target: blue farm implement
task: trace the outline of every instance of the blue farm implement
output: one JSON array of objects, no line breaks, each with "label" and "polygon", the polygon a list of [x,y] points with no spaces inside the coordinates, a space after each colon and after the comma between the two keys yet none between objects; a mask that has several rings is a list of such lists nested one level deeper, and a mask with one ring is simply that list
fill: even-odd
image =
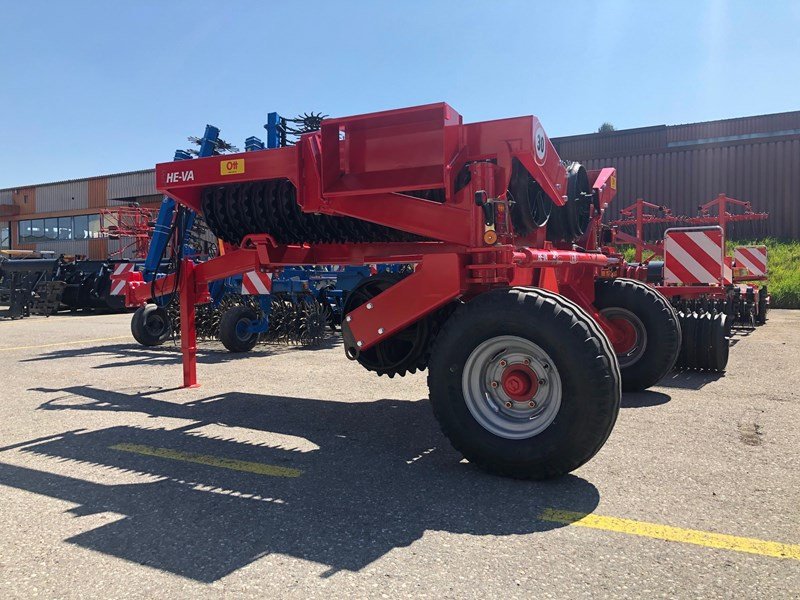
[{"label": "blue farm implement", "polygon": [[[362,279],[376,272],[398,272],[408,265],[380,265],[371,267],[296,266],[283,268],[273,274],[255,270],[209,283],[206,301],[199,303],[195,317],[196,337],[202,341],[221,341],[230,352],[249,351],[257,342],[291,344],[313,347],[323,340],[327,329],[335,330],[341,324],[345,296]],[[156,217],[135,207],[109,211],[107,232],[115,237],[126,237],[138,250],[147,249],[143,267],[113,274],[112,294],[126,296],[128,284],[150,283],[176,270],[176,256],[187,257],[197,264],[216,252],[199,251],[199,243],[189,243],[202,221],[195,212],[180,206],[166,196]],[[132,332],[136,340],[145,345],[156,345],[180,336],[180,316],[175,294],[154,298],[155,307],[139,307],[132,320]],[[319,117],[312,114],[296,119],[286,119],[270,112],[267,124],[267,148],[284,147],[290,142],[289,137],[319,128]],[[208,125],[202,138],[191,138],[199,144],[196,154],[201,157],[215,155],[219,149],[219,128]],[[236,314],[246,317],[247,325],[238,324],[235,331],[228,331],[223,323],[224,314],[235,309]],[[266,149],[262,141],[250,136],[245,145],[248,152]],[[166,328],[155,333],[146,331],[145,311],[150,322]],[[186,160],[192,157],[187,151],[177,150],[175,160]],[[152,244],[146,244],[140,239],[144,230],[152,237]]]}]

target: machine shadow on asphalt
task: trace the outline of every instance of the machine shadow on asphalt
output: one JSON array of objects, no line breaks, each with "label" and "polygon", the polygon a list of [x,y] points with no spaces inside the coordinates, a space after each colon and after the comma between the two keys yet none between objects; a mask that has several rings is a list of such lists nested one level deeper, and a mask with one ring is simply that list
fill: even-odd
[{"label": "machine shadow on asphalt", "polygon": [[667,394],[650,390],[645,390],[640,392],[627,392],[623,394],[621,401],[621,408],[643,408],[661,405],[671,401],[671,396]]},{"label": "machine shadow on asphalt", "polygon": [[662,380],[657,383],[659,387],[693,390],[700,390],[706,385],[716,381],[724,377],[724,372],[720,373],[716,372],[682,371],[673,371],[665,376]]},{"label": "machine shadow on asphalt", "polygon": [[[66,394],[39,406],[42,411],[116,411],[188,420],[189,425],[171,430],[121,426],[91,431],[80,430],[13,445],[19,452],[157,477],[158,481],[108,486],[68,476],[0,462],[0,484],[78,504],[69,511],[78,516],[111,511],[124,517],[67,539],[72,544],[203,582],[213,582],[268,554],[279,553],[327,565],[324,577],[342,570],[358,571],[396,548],[409,546],[428,530],[474,535],[514,535],[540,532],[567,525],[537,518],[547,508],[592,514],[600,499],[595,485],[573,474],[548,482],[518,481],[487,475],[461,460],[438,431],[427,402],[385,399],[365,404],[251,394],[228,393],[183,404],[164,401],[152,396],[164,390],[135,394],[78,386],[55,390],[38,388],[32,391]],[[300,476],[269,476],[123,451],[127,448],[169,449],[174,455],[219,457],[220,461],[275,465]],[[308,440],[318,448],[298,450],[283,444],[260,445],[205,435],[199,428],[209,425],[245,428]]]},{"label": "machine shadow on asphalt", "polygon": [[[84,347],[58,349],[29,358],[20,360],[20,362],[35,362],[96,356],[109,357],[108,361],[91,367],[97,369],[151,365],[181,365],[181,351],[179,346],[166,345],[158,347],[146,347],[133,343],[99,345]],[[313,348],[306,348],[298,346],[285,346],[274,344],[260,344],[247,355],[254,358],[279,355],[295,351],[310,351],[330,349],[338,344],[338,336],[329,336],[322,344]],[[241,359],[241,354],[228,352],[220,344],[218,349],[200,345],[197,354],[197,362],[201,364],[219,364]]]}]

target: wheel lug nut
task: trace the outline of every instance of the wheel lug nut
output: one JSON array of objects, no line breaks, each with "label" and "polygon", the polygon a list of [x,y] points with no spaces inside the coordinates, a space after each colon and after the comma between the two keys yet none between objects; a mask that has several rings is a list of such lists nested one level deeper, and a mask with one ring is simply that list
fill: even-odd
[{"label": "wheel lug nut", "polygon": [[536,402],[534,401],[529,401],[528,405],[530,406],[528,407],[535,408],[536,406]]},{"label": "wheel lug nut", "polygon": [[505,403],[505,407],[508,408],[512,408],[513,405],[512,402],[508,401],[506,402]]},{"label": "wheel lug nut", "polygon": [[499,363],[500,366],[502,367],[506,367],[507,365],[507,361],[505,360],[501,360]]},{"label": "wheel lug nut", "polygon": [[546,370],[548,370],[550,367],[551,366],[547,363],[545,363],[541,366]]},{"label": "wheel lug nut", "polygon": [[542,378],[538,380],[538,384],[540,385],[544,385],[546,382],[546,380]]},{"label": "wheel lug nut", "polygon": [[491,387],[493,388],[497,388],[499,384],[498,383],[497,381],[492,381],[491,383]]},{"label": "wheel lug nut", "polygon": [[531,361],[528,359],[524,359],[524,365],[529,366]]}]

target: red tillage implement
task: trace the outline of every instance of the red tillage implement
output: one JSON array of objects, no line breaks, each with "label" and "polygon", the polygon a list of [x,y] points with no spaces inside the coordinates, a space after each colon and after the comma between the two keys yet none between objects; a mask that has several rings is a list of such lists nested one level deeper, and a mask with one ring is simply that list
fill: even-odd
[{"label": "red tillage implement", "polygon": [[[561,475],[585,463],[604,444],[616,419],[622,389],[644,389],[671,370],[681,341],[676,315],[665,298],[641,282],[616,278],[622,261],[601,247],[601,215],[617,191],[614,168],[588,172],[577,163],[563,164],[537,119],[531,116],[468,124],[448,105],[441,103],[323,121],[320,131],[303,135],[295,146],[156,165],[156,189],[203,215],[211,231],[226,243],[226,254],[199,265],[184,259],[178,274],[159,279],[154,285],[132,282],[128,287],[129,304],[143,304],[154,294],[180,293],[184,385],[196,385],[194,308],[211,281],[246,272],[268,273],[292,265],[361,265],[375,263],[414,263],[411,275],[376,274],[358,285],[346,300],[342,330],[346,354],[370,370],[391,376],[428,368],[431,404],[445,434],[469,460],[495,472],[528,479]],[[247,332],[247,323],[236,323],[237,331]]]},{"label": "red tillage implement", "polygon": [[129,205],[103,209],[100,210],[100,217],[101,225],[100,232],[102,236],[114,240],[120,240],[117,249],[109,254],[122,257],[128,254],[137,259],[142,259],[146,258],[153,229],[153,223],[156,217],[155,209],[144,208],[137,205]]},{"label": "red tillage implement", "polygon": [[[626,265],[625,274],[651,282],[665,296],[671,299],[681,321],[683,333],[683,348],[676,365],[680,368],[723,371],[727,363],[727,338],[734,323],[750,327],[765,323],[770,301],[767,288],[767,259],[765,246],[737,247],[732,256],[726,256],[724,238],[735,223],[765,222],[769,214],[753,212],[751,203],[719,194],[716,198],[698,207],[698,217],[674,216],[668,208],[640,200],[620,211],[621,218],[610,222],[613,227],[612,240],[614,244],[630,244],[636,247],[636,264]],[[663,240],[647,241],[645,226],[677,225],[666,230]],[[635,236],[619,230],[625,227],[636,227]],[[643,261],[643,249],[651,253]],[[704,327],[695,327],[699,319]],[[719,351],[708,349],[715,344]]]}]

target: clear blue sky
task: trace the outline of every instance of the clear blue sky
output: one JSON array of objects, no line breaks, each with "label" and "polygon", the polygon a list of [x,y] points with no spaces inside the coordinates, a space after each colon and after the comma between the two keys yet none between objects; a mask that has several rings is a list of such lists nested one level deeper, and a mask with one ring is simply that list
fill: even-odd
[{"label": "clear blue sky", "polygon": [[206,122],[220,126],[223,138],[241,147],[248,135],[264,136],[265,113],[275,110],[287,116],[312,110],[338,116],[445,100],[456,108],[467,122],[536,113],[551,137],[595,131],[604,120],[620,129],[658,124],[672,124],[800,109],[800,2],[760,2],[619,0],[602,2],[489,1],[293,2],[238,1],[139,2],[0,0],[0,123],[4,142],[0,146],[0,188],[146,168],[172,157],[175,147],[187,147],[186,136],[202,134]]}]

